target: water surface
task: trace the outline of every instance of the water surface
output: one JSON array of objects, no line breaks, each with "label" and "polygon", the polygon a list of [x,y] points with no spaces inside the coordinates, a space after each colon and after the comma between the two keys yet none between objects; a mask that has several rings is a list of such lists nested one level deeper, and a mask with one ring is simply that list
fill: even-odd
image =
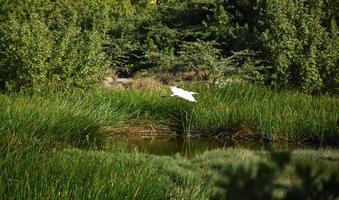
[{"label": "water surface", "polygon": [[171,156],[177,154],[188,157],[192,157],[197,154],[200,154],[206,151],[216,149],[228,148],[233,147],[249,149],[254,150],[283,150],[306,149],[317,149],[317,147],[308,145],[292,144],[276,144],[266,143],[255,141],[249,140],[240,142],[232,141],[220,141],[216,139],[211,137],[207,138],[194,138],[172,137],[145,138],[141,137],[125,137],[121,136],[114,139],[120,142],[126,143],[129,146],[137,148],[139,151],[152,154],[159,155],[169,155]]}]

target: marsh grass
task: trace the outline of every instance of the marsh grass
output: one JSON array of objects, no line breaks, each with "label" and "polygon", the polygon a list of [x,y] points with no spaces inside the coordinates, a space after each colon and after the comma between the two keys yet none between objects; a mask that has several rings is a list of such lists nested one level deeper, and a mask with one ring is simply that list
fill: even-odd
[{"label": "marsh grass", "polygon": [[222,88],[215,86],[199,84],[190,84],[182,87],[199,93],[197,97],[199,103],[191,103],[178,98],[167,97],[163,98],[164,94],[170,95],[170,91],[155,92],[151,90],[138,90],[134,89],[118,90],[95,90],[85,93],[77,92],[30,96],[21,94],[0,95],[0,132],[15,138],[52,138],[60,142],[65,142],[70,145],[78,147],[100,147],[105,139],[102,127],[133,125],[132,121],[149,122],[163,126],[167,126],[173,133],[187,135],[219,136],[225,138],[242,139],[248,137],[254,137],[275,142],[281,140],[298,142],[307,141],[319,143],[330,143],[338,145],[339,100],[331,97],[313,97],[291,92],[278,92],[251,85],[232,85]]},{"label": "marsh grass", "polygon": [[3,199],[9,199],[13,198],[18,199],[159,199],[168,198],[168,188],[169,182],[167,178],[161,175],[159,176],[153,166],[146,163],[147,159],[141,159],[138,154],[130,154],[127,159],[126,154],[110,154],[102,152],[88,151],[72,149],[65,149],[65,150],[32,155],[26,155],[10,154],[0,162],[0,168],[2,172],[0,180],[0,197]]},{"label": "marsh grass", "polygon": [[[0,198],[5,199],[209,199],[217,190],[215,182],[221,178],[218,172],[218,167],[223,167],[229,171],[241,167],[248,169],[256,169],[260,163],[270,163],[269,155],[265,152],[233,148],[209,151],[188,160],[178,155],[174,157],[164,156],[157,156],[139,153],[133,150],[120,149],[116,148],[113,152],[93,150],[83,150],[71,148],[66,148],[62,150],[38,152],[32,149],[24,153],[11,152],[0,160]],[[292,167],[282,174],[280,182],[287,184],[292,184],[294,180]],[[338,170],[337,165],[330,166],[323,163],[324,169],[329,171]],[[308,161],[317,165],[323,161],[311,156]],[[306,151],[299,155],[296,151],[295,159],[306,154],[310,155],[313,153]]]},{"label": "marsh grass", "polygon": [[328,143],[337,144],[339,132],[338,133],[339,113],[339,100],[331,97],[314,97],[287,91],[272,91],[258,86],[248,85],[232,85],[222,88],[215,86],[196,84],[183,86],[186,88],[199,93],[197,96],[198,102],[197,104],[174,98],[161,98],[157,93],[153,93],[149,91],[141,91],[131,90],[116,92],[113,91],[105,93],[104,96],[109,96],[110,101],[117,103],[131,112],[137,110],[140,116],[146,116],[154,120],[166,124],[179,134],[190,135],[219,136],[226,137],[246,137],[248,136],[271,141],[289,141],[296,142],[309,141],[317,143]]},{"label": "marsh grass", "polygon": [[[173,157],[146,155],[117,142],[108,141],[104,127],[130,126],[123,130],[136,132],[142,125],[158,125],[170,134],[174,133],[186,135],[204,135],[215,136],[220,134],[227,137],[243,137],[248,135],[275,141],[275,138],[283,138],[296,141],[310,137],[329,142],[338,135],[338,100],[330,97],[311,97],[294,93],[269,91],[255,86],[235,85],[224,88],[201,85],[183,85],[184,88],[197,92],[198,103],[194,104],[177,98],[163,98],[164,92],[153,92],[149,90],[94,90],[87,93],[77,92],[42,95],[13,94],[9,95],[0,95],[0,199],[209,199],[218,190],[214,182],[220,178],[216,170],[217,165],[230,170],[242,166],[254,168],[261,162],[269,162],[266,153],[234,148],[210,151],[187,160],[179,155]],[[337,169],[337,152],[333,151],[320,152],[318,157],[314,152],[303,151],[294,156],[296,161],[306,157],[317,165],[321,164],[329,170]],[[293,171],[289,170],[278,180],[282,183],[290,184]]]},{"label": "marsh grass", "polygon": [[0,133],[10,135],[17,138],[29,138],[38,140],[42,140],[45,138],[52,138],[58,141],[64,141],[70,144],[78,147],[82,147],[94,145],[101,145],[103,141],[100,135],[99,127],[100,127],[98,122],[92,120],[89,115],[75,111],[77,105],[76,103],[70,108],[64,108],[65,100],[61,101],[48,99],[43,99],[38,97],[18,96],[9,96],[11,97],[1,96],[2,105],[0,108]]},{"label": "marsh grass", "polygon": [[42,152],[38,153],[34,150],[30,151],[25,154],[10,153],[0,161],[0,168],[2,172],[0,179],[0,198],[5,199],[76,199],[207,199],[215,192],[214,181],[218,178],[213,166],[220,165],[236,167],[242,164],[249,166],[267,159],[263,156],[250,151],[236,149],[218,150],[206,153],[191,160],[187,160],[179,156],[175,158],[169,157],[161,157],[138,153],[134,151],[118,150],[109,153],[95,150],[63,149],[65,150]]},{"label": "marsh grass", "polygon": [[200,132],[212,133],[216,134],[223,130],[231,130],[240,132],[251,133],[258,136],[262,139],[266,139],[272,141],[277,140],[304,141],[302,140],[317,142],[332,142],[337,144],[338,139],[339,109],[339,99],[328,97],[314,97],[286,91],[282,92],[273,91],[253,85],[232,85],[222,88],[206,86],[191,87],[204,95],[199,95],[198,99],[200,102],[193,111],[195,118],[193,126]]}]

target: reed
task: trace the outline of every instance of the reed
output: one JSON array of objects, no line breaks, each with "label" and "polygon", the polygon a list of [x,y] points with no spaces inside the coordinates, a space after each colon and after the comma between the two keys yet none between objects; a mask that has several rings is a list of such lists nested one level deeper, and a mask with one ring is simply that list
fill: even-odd
[{"label": "reed", "polygon": [[339,131],[338,127],[339,121],[339,99],[331,97],[319,97],[309,96],[288,91],[273,91],[260,87],[252,85],[234,85],[222,88],[207,85],[191,87],[203,95],[198,96],[199,103],[193,110],[194,117],[193,126],[199,132],[204,132],[207,134],[216,134],[223,132],[230,134],[237,132],[254,135],[267,140],[273,141],[282,139],[295,142],[299,141],[307,140],[315,142],[332,142],[338,145],[338,141]]},{"label": "reed", "polygon": [[271,141],[290,141],[294,142],[307,141],[338,144],[339,99],[331,97],[314,97],[291,92],[279,92],[252,85],[232,85],[222,88],[209,85],[196,84],[183,87],[199,93],[197,97],[198,103],[193,103],[177,98],[168,97],[163,98],[164,94],[169,96],[170,91],[154,92],[147,90],[128,89],[124,90],[93,90],[86,93],[77,92],[52,94],[40,96],[36,95],[30,96],[22,94],[0,95],[0,132],[10,137],[33,138],[52,138],[56,141],[79,147],[101,146],[105,139],[102,127],[128,124],[132,121],[152,121],[152,123],[165,125],[178,134],[191,135],[218,136],[235,138],[254,137]]},{"label": "reed", "polygon": [[[0,199],[7,199],[209,199],[217,190],[215,182],[220,179],[217,167],[223,167],[227,170],[232,170],[240,167],[251,168],[259,167],[261,163],[271,163],[267,152],[255,151],[233,148],[208,151],[189,160],[179,156],[173,157],[149,155],[122,149],[111,152],[94,150],[83,150],[72,148],[66,148],[61,150],[40,152],[31,149],[25,153],[11,152],[0,160]],[[325,166],[323,173],[331,172],[338,173],[338,163],[332,159],[338,157],[338,152],[333,150],[330,157],[323,160],[313,156],[306,162]],[[291,185],[291,178],[295,172],[288,169],[282,176],[282,180]],[[313,155],[313,152],[302,151],[299,156],[295,154],[295,161],[305,155]],[[328,166],[328,162],[333,163]]]}]

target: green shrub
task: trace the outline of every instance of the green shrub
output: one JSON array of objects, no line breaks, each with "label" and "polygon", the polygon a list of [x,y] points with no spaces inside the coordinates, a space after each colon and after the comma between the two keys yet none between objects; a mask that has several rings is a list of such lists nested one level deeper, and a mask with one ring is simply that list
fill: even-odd
[{"label": "green shrub", "polygon": [[[145,0],[138,1],[110,0],[97,1],[93,0],[59,0],[53,1],[33,0],[29,1],[17,0],[10,1],[0,0],[0,43],[0,88],[14,89],[29,88],[36,91],[74,87],[87,88],[98,82],[106,67],[114,68],[122,75],[132,76],[137,71],[147,69],[181,71],[207,71],[214,76],[225,77],[232,73],[252,81],[269,84],[277,88],[289,88],[312,94],[338,92],[339,76],[339,66],[338,7],[336,2],[330,0],[294,1],[289,0],[277,1],[260,0],[256,1],[248,0],[237,1],[221,0],[189,0],[185,1],[171,0],[158,0],[156,4],[151,4]],[[247,51],[251,54],[237,54],[237,59],[229,63],[229,57],[236,52]]]},{"label": "green shrub", "polygon": [[[268,56],[267,58],[271,63],[274,69],[270,77],[274,86],[280,87],[295,88],[308,93],[316,93],[322,91],[334,92],[338,84],[339,71],[338,66],[339,50],[338,46],[339,42],[337,23],[332,16],[326,16],[327,11],[326,6],[327,2],[322,0],[310,1],[311,2],[298,1],[294,2],[285,0],[283,1],[267,1],[265,9],[266,11],[266,18],[265,23],[268,28],[262,33],[262,39],[265,50]],[[329,26],[325,26],[325,21],[330,21]]]},{"label": "green shrub", "polygon": [[1,49],[1,56],[2,63],[0,78],[1,85],[5,84],[8,89],[24,87],[22,86],[31,87],[37,89],[41,86],[46,84],[48,68],[48,59],[52,51],[52,44],[50,39],[51,35],[48,34],[48,27],[34,15],[30,21],[21,23],[15,19],[11,20],[1,28],[1,36],[0,40],[2,44]]},{"label": "green shrub", "polygon": [[4,13],[2,13],[1,18],[0,39],[1,43],[0,50],[0,56],[1,60],[0,65],[0,89],[4,88],[16,90],[27,89],[35,91],[50,90],[58,90],[73,87],[87,88],[91,87],[100,81],[102,74],[109,65],[109,61],[103,48],[106,43],[107,45],[106,34],[114,23],[116,18],[127,15],[131,12],[130,5],[116,1],[105,1],[101,2],[86,0],[75,2],[71,0],[65,1],[46,2],[41,0],[37,0],[30,2],[26,2],[17,0],[17,5],[11,4],[13,2],[1,1]]},{"label": "green shrub", "polygon": [[[271,156],[273,164],[268,164],[263,162],[249,167],[244,165],[242,165],[232,168],[221,167],[221,173],[223,177],[217,184],[220,190],[212,199],[254,199],[252,200],[266,199],[270,200],[277,199],[325,199],[323,200],[336,199],[339,197],[339,192],[335,189],[339,187],[339,177],[335,172],[325,173],[328,172],[320,167],[316,167],[308,163],[297,162],[296,164],[290,164],[290,155],[286,152],[282,152],[278,153],[272,153]],[[289,167],[293,169],[297,180],[287,185],[279,182],[279,178]]]},{"label": "green shrub", "polygon": [[209,71],[214,74],[220,68],[224,65],[223,61],[220,56],[220,50],[212,46],[217,44],[212,42],[196,41],[198,42],[186,42],[182,44],[179,52],[178,61],[178,65],[183,68],[179,71],[193,71],[197,72],[204,71]]}]

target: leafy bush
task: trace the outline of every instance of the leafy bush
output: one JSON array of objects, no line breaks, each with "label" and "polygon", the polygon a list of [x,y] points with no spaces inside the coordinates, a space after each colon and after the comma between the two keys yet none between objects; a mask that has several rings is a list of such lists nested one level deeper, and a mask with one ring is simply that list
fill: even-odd
[{"label": "leafy bush", "polygon": [[261,0],[257,1],[244,0],[240,1],[230,1],[222,0],[220,1],[212,1],[213,7],[212,12],[203,23],[206,31],[207,38],[216,40],[219,44],[223,44],[223,53],[229,55],[230,51],[237,51],[245,49],[250,49],[260,54],[260,57],[270,69],[261,71],[266,78],[265,82],[277,88],[284,88],[297,89],[303,92],[310,93],[334,93],[338,92],[339,62],[338,63],[339,51],[338,46],[339,40],[338,33],[338,7],[334,1],[325,0],[303,1],[292,1],[288,0],[276,1]]},{"label": "leafy bush", "polygon": [[[1,67],[0,72],[0,88],[4,88],[17,90],[24,89],[29,89],[35,91],[40,91],[48,89],[58,90],[73,87],[87,88],[91,87],[100,81],[102,74],[109,65],[109,61],[106,54],[103,50],[103,46],[107,43],[106,34],[115,18],[126,15],[130,12],[127,4],[120,4],[120,1],[104,1],[100,2],[87,0],[75,2],[71,0],[63,1],[47,2],[40,0],[36,0],[28,3],[23,1],[17,0],[18,5],[13,5],[12,2],[1,1],[4,12],[1,16],[0,40],[2,44],[0,48]],[[121,7],[113,7],[118,4]]]},{"label": "leafy bush", "polygon": [[336,199],[339,197],[339,193],[337,189],[339,186],[339,176],[334,172],[327,174],[323,173],[323,169],[314,167],[309,164],[298,163],[293,166],[295,171],[297,181],[288,185],[279,183],[279,177],[284,173],[285,169],[289,167],[290,157],[289,153],[285,152],[281,152],[279,153],[272,153],[271,156],[274,165],[264,163],[260,163],[256,166],[246,167],[242,165],[233,169],[227,169],[223,168],[221,171],[223,178],[218,183],[220,190],[212,199],[251,199],[255,200],[264,199],[325,199],[323,200]]},{"label": "leafy bush", "polygon": [[198,41],[196,42],[189,42],[183,43],[179,52],[178,60],[178,64],[182,69],[179,71],[193,71],[197,72],[204,71],[209,71],[214,74],[224,65],[223,61],[220,56],[220,50],[214,47],[215,43],[209,42]]},{"label": "leafy bush", "polygon": [[[265,23],[268,28],[262,33],[262,40],[267,54],[267,58],[271,63],[274,69],[271,75],[272,85],[280,87],[295,88],[308,93],[314,93],[324,91],[335,92],[338,82],[339,73],[338,66],[339,50],[338,46],[339,42],[337,23],[333,16],[325,16],[328,11],[326,7],[327,1],[320,0],[307,2],[305,1],[299,1],[293,2],[287,0],[283,1],[267,1],[265,9],[266,13],[266,18]],[[331,22],[327,25],[324,23],[327,21]]]},{"label": "leafy bush", "polygon": [[[289,88],[312,94],[338,92],[339,76],[339,66],[338,6],[330,0],[294,1],[287,0],[279,1],[260,0],[256,1],[248,0],[237,1],[223,0],[158,0],[155,5],[146,0],[137,1],[113,0],[96,1],[92,0],[62,0],[52,1],[34,0],[30,1],[16,0],[10,1],[0,0],[1,9],[0,20],[1,25],[0,32],[0,88],[16,89],[27,88],[40,91],[50,87],[56,90],[66,87],[76,87],[87,88],[98,82],[102,73],[109,67],[114,69],[124,76],[132,76],[135,72],[146,69],[153,69],[157,71],[208,71],[212,78],[227,76],[231,73],[278,88]],[[235,52],[251,52],[237,54],[236,61],[229,61]]]}]

